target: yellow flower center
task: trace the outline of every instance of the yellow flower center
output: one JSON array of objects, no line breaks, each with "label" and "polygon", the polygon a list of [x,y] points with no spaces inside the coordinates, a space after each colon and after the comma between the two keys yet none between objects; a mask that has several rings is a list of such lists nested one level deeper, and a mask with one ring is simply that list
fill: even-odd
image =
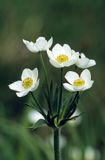
[{"label": "yellow flower center", "polygon": [[68,61],[69,59],[70,58],[66,55],[62,54],[58,56],[57,57],[56,59],[58,63],[62,63]]},{"label": "yellow flower center", "polygon": [[30,77],[27,78],[22,81],[22,86],[26,89],[30,88],[32,86],[33,82],[32,78],[28,78]]},{"label": "yellow flower center", "polygon": [[83,79],[76,79],[73,83],[73,84],[75,87],[79,87],[84,86],[85,82]]}]

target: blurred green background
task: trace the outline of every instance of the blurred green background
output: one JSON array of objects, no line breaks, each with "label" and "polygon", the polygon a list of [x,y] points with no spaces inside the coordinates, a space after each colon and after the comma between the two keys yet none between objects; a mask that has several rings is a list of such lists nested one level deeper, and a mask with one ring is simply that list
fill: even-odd
[{"label": "blurred green background", "polygon": [[[43,79],[43,69],[40,63],[38,54],[33,54],[28,51],[22,41],[23,38],[34,42],[39,36],[45,36],[48,40],[52,36],[54,39],[54,45],[58,42],[61,44],[68,43],[73,49],[84,53],[90,58],[96,60],[97,64],[96,66],[90,69],[92,73],[92,78],[95,82],[92,88],[84,93],[79,104],[79,108],[81,112],[85,112],[84,116],[81,117],[81,123],[75,126],[68,124],[63,128],[62,133],[63,138],[62,153],[63,160],[101,160],[105,160],[105,91],[104,87],[105,79],[105,7],[105,0],[31,0],[0,0],[0,160],[42,160],[44,156],[44,160],[53,160],[53,149],[50,142],[52,131],[47,127],[33,131],[30,127],[31,125],[27,116],[29,109],[23,104],[31,97],[17,98],[15,93],[8,89],[8,85],[20,78],[21,73],[24,68],[28,67],[31,69],[38,67],[42,81]],[[59,84],[59,70],[52,67],[49,63],[46,54],[44,56],[47,68],[49,68],[48,72],[53,79]],[[36,94],[39,95],[43,90],[43,82],[42,85],[38,90]],[[71,70],[71,67],[64,71]],[[92,154],[95,155],[92,159]],[[86,158],[86,154],[88,154],[87,159]]]}]

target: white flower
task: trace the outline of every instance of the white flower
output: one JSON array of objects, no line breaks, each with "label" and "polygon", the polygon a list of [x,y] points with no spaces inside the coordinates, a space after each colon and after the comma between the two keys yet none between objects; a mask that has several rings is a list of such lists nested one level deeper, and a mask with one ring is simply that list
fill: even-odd
[{"label": "white flower", "polygon": [[69,45],[65,44],[62,46],[60,44],[57,44],[53,47],[52,51],[48,49],[47,52],[49,59],[50,63],[55,67],[58,68],[67,67],[72,65],[76,63],[79,56],[79,52],[75,52],[75,51],[71,49]]},{"label": "white flower", "polygon": [[37,88],[39,84],[38,73],[38,69],[36,68],[33,70],[31,70],[27,68],[25,69],[24,69],[21,76],[21,80],[19,80],[9,85],[9,88],[12,90],[16,91],[16,95],[19,97],[22,97],[26,95],[30,92],[32,92],[37,89]]},{"label": "white flower", "polygon": [[68,82],[69,83],[65,83],[63,84],[64,88],[68,90],[69,91],[75,92],[76,91],[81,91],[86,90],[92,87],[94,81],[92,80],[91,79],[91,74],[89,70],[88,69],[84,69],[86,70],[83,70],[80,76],[75,72],[71,71],[68,71],[65,76],[65,78]]},{"label": "white flower", "polygon": [[44,119],[44,116],[43,118],[42,113],[41,115],[38,111],[34,110],[30,110],[28,113],[28,119],[31,123],[35,123],[40,119]]},{"label": "white flower", "polygon": [[47,41],[44,37],[40,37],[36,40],[35,44],[34,42],[30,42],[26,40],[23,39],[23,42],[29,50],[29,51],[34,52],[47,51],[47,48],[48,50],[51,46],[53,42],[53,38],[51,36],[50,40]]},{"label": "white flower", "polygon": [[96,61],[88,58],[82,53],[81,53],[79,58],[76,64],[77,67],[85,69],[86,68],[88,68],[92,66],[96,65]]}]

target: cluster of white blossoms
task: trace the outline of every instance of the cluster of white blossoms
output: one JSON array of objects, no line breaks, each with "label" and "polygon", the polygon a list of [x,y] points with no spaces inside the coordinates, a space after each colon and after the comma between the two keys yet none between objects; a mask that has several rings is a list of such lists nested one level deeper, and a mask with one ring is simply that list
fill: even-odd
[{"label": "cluster of white blossoms", "polygon": [[[51,50],[50,47],[51,47],[53,42],[53,38],[51,36],[50,40],[47,41],[44,37],[40,37],[35,41],[37,42],[30,42],[26,40],[23,40],[24,45],[25,44],[29,51],[33,52],[37,52],[46,51],[49,59],[50,64],[57,68],[61,68],[68,67],[72,65],[75,65],[80,68],[84,69],[80,75],[78,75],[78,73],[72,71],[68,71],[65,76],[65,78],[67,81],[68,82],[63,84],[64,88],[72,92],[79,91],[87,90],[87,89],[91,88],[94,81],[92,80],[91,79],[91,74],[89,70],[86,68],[88,68],[97,64],[96,63],[95,60],[90,59],[86,57],[83,53],[76,52],[70,48],[71,47],[67,44],[64,44],[62,47],[60,44],[56,44]],[[19,81],[17,81],[9,85],[9,88],[15,91],[17,96],[20,97],[27,95],[30,92],[32,92],[37,89],[38,85],[39,85],[38,72],[37,68],[33,69],[35,70],[26,69],[28,68],[24,69],[22,73],[21,80]]]}]

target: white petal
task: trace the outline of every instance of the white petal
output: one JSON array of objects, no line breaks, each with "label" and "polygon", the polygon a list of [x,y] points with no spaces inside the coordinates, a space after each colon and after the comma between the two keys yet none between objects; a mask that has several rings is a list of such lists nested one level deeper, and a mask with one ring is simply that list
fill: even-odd
[{"label": "white petal", "polygon": [[23,42],[26,46],[31,52],[38,52],[38,48],[36,47],[35,43],[31,42],[28,41],[23,39]]},{"label": "white petal", "polygon": [[75,90],[72,85],[71,85],[67,83],[63,83],[63,85],[66,90],[74,92]]},{"label": "white petal", "polygon": [[62,64],[66,67],[70,66],[74,64],[75,64],[75,60],[72,60],[65,62]]},{"label": "white petal", "polygon": [[31,70],[27,68],[23,70],[21,78],[23,80],[29,77],[32,77],[33,75],[33,74],[32,70]]},{"label": "white petal", "polygon": [[22,81],[17,81],[9,85],[9,87],[11,90],[18,91],[23,91],[24,89],[22,85]]},{"label": "white petal", "polygon": [[36,68],[35,67],[32,71],[32,78],[36,83],[38,76],[38,69]]},{"label": "white petal", "polygon": [[83,80],[84,79],[87,83],[91,80],[91,74],[89,70],[88,69],[84,69],[86,70],[83,70],[80,76]]},{"label": "white petal", "polygon": [[38,37],[36,41],[36,42],[41,41],[46,41],[45,37]]},{"label": "white petal", "polygon": [[52,46],[53,40],[52,36],[48,42],[47,47],[48,49]]},{"label": "white petal", "polygon": [[78,59],[76,65],[80,68],[84,68],[82,69],[87,68],[88,68],[87,65],[88,67],[89,59],[85,57],[86,58],[80,58]]},{"label": "white petal", "polygon": [[59,55],[62,54],[64,54],[64,50],[62,46],[60,44],[56,44],[53,48],[52,50],[52,54],[53,54],[55,58]]},{"label": "white petal", "polygon": [[87,90],[87,89],[91,88],[94,82],[92,79],[84,88],[83,90]]},{"label": "white petal", "polygon": [[43,51],[47,50],[47,40],[43,37],[39,37],[36,41],[36,45],[39,50],[39,51]]},{"label": "white petal", "polygon": [[[71,55],[75,54],[76,53],[72,48],[71,51]],[[77,51],[77,53],[78,53],[78,52]]]},{"label": "white petal", "polygon": [[96,65],[96,61],[94,60],[90,60],[87,67],[90,67]]},{"label": "white petal", "polygon": [[80,54],[81,58],[86,58],[85,54],[83,53]]},{"label": "white petal", "polygon": [[36,90],[38,88],[39,84],[39,78],[37,81],[33,86],[30,91],[32,91],[32,92]]},{"label": "white petal", "polygon": [[53,60],[55,60],[55,59],[51,51],[48,49],[47,52],[48,57]]},{"label": "white petal", "polygon": [[87,69],[83,70],[83,71],[80,76],[82,79],[86,81],[87,84],[91,79],[91,74],[89,70]]},{"label": "white petal", "polygon": [[51,59],[49,60],[52,65],[57,68],[62,68],[62,65],[61,65],[54,60]]},{"label": "white petal", "polygon": [[61,48],[62,50],[62,46],[58,43],[53,47],[52,51],[55,52],[60,50]]},{"label": "white petal", "polygon": [[64,52],[70,55],[71,55],[71,49],[69,45],[68,44],[64,44],[63,47],[63,49],[66,51]]},{"label": "white petal", "polygon": [[18,92],[15,94],[19,97],[21,97],[26,96],[29,92],[29,90],[24,90],[26,91]]},{"label": "white petal", "polygon": [[75,62],[76,63],[79,57],[79,52],[74,52],[72,49],[72,53],[71,60],[74,60]]},{"label": "white petal", "polygon": [[83,91],[85,87],[86,86],[77,86],[79,87],[73,86],[76,92],[77,91]]},{"label": "white petal", "polygon": [[91,80],[88,86],[88,89],[91,88],[94,82],[95,81]]},{"label": "white petal", "polygon": [[75,72],[71,71],[68,71],[65,76],[65,79],[71,84],[73,84],[74,80],[79,79],[79,75]]}]

